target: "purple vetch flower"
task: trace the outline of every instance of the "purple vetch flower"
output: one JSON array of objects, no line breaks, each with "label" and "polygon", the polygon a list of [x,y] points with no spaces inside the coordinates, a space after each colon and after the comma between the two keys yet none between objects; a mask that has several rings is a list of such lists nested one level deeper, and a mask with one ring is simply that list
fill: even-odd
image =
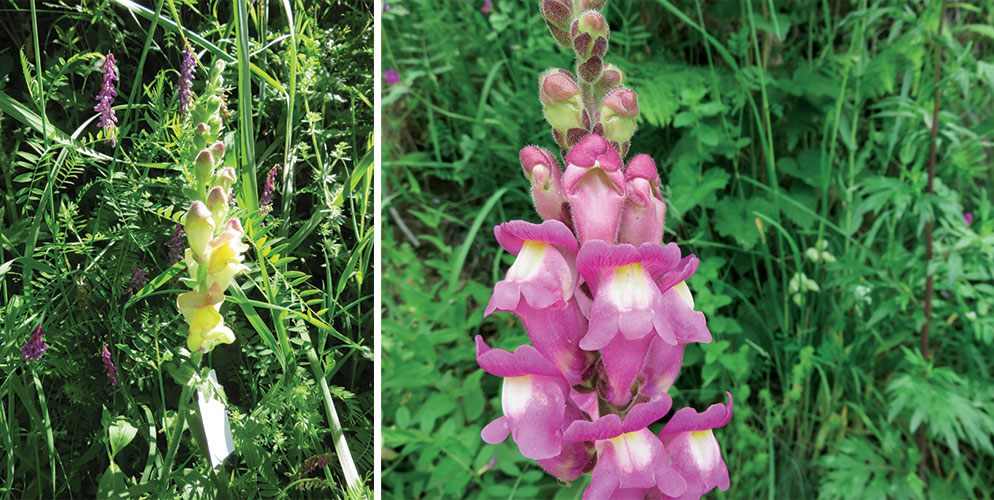
[{"label": "purple vetch flower", "polygon": [[305,477],[316,470],[325,468],[330,460],[330,455],[326,454],[321,454],[319,455],[312,456],[305,460],[300,470],[299,477]]},{"label": "purple vetch flower", "polygon": [[169,258],[170,266],[175,264],[184,258],[184,249],[185,245],[184,241],[185,237],[185,230],[181,224],[177,223],[172,236],[167,242],[167,246],[169,249]]},{"label": "purple vetch flower", "polygon": [[22,357],[23,361],[36,361],[42,358],[48,347],[44,342],[44,333],[40,323],[33,331],[28,341],[21,347]]},{"label": "purple vetch flower", "polygon": [[133,295],[143,288],[148,282],[148,274],[142,267],[135,266],[132,271],[131,279],[127,291],[128,295]]},{"label": "purple vetch flower", "polygon": [[184,49],[184,57],[181,64],[180,72],[180,76],[177,84],[179,100],[179,110],[180,114],[185,114],[190,107],[192,95],[191,89],[194,76],[194,69],[196,65],[196,61],[194,55],[188,45]]},{"label": "purple vetch flower", "polygon": [[971,226],[973,224],[974,220],[974,214],[971,212],[965,212],[963,215],[964,223],[967,227]]},{"label": "purple vetch flower", "polygon": [[383,12],[388,12],[390,9],[392,4],[384,2],[383,5]]},{"label": "purple vetch flower", "polygon": [[116,132],[117,118],[115,112],[112,108],[112,104],[117,95],[115,84],[118,80],[118,74],[115,57],[112,53],[108,53],[100,67],[104,71],[102,87],[97,97],[97,104],[93,110],[101,115],[97,123],[104,131],[113,147],[117,145]]},{"label": "purple vetch flower", "polygon": [[277,164],[272,167],[268,173],[264,184],[263,191],[260,201],[260,212],[264,215],[269,213],[272,209],[273,196],[275,192],[276,182],[276,177],[281,166]]},{"label": "purple vetch flower", "polygon": [[483,0],[483,4],[480,10],[484,15],[488,15],[492,10],[493,9],[493,5],[492,0]]},{"label": "purple vetch flower", "polygon": [[395,69],[389,69],[384,72],[384,78],[387,83],[391,85],[398,84],[400,77],[398,71]]},{"label": "purple vetch flower", "polygon": [[116,386],[121,385],[117,375],[117,369],[112,360],[110,351],[107,344],[104,344],[102,348],[101,356],[104,367],[105,374],[110,385]]}]

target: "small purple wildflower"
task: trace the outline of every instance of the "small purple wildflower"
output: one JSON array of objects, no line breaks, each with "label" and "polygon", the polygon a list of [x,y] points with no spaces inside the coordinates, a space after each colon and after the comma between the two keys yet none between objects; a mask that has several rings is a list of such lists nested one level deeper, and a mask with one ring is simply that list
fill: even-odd
[{"label": "small purple wildflower", "polygon": [[397,70],[393,69],[389,69],[384,72],[384,78],[387,83],[391,85],[397,84],[399,81],[399,74]]},{"label": "small purple wildflower", "polygon": [[127,292],[128,295],[132,295],[136,293],[148,283],[148,275],[146,271],[139,267],[135,266],[132,271],[132,275]]},{"label": "small purple wildflower", "polygon": [[967,227],[971,226],[973,224],[974,220],[974,216],[972,212],[965,212],[963,215],[964,222]]},{"label": "small purple wildflower", "polygon": [[302,466],[298,477],[304,477],[308,475],[312,472],[318,469],[323,469],[330,462],[330,455],[326,454],[312,456],[307,459]]},{"label": "small purple wildflower", "polygon": [[35,361],[41,359],[48,347],[43,341],[44,335],[41,324],[39,324],[34,330],[29,339],[21,348],[22,358],[25,361]]},{"label": "small purple wildflower", "polygon": [[260,212],[264,215],[269,213],[272,208],[273,195],[275,191],[275,186],[276,176],[280,168],[280,164],[276,164],[270,170],[267,175],[263,190],[263,193],[260,202]]},{"label": "small purple wildflower", "polygon": [[115,112],[112,108],[112,104],[114,100],[118,95],[115,88],[115,83],[119,80],[115,57],[112,53],[108,53],[100,67],[104,71],[102,87],[97,97],[97,104],[93,110],[101,115],[97,125],[103,128],[113,147],[116,146],[116,130],[117,118]]},{"label": "small purple wildflower", "polygon": [[179,99],[179,110],[180,114],[185,114],[189,108],[192,96],[191,89],[194,76],[193,71],[196,65],[196,61],[192,52],[188,45],[184,50],[184,57],[181,65],[179,82],[177,84]]},{"label": "small purple wildflower", "polygon": [[383,12],[386,12],[390,10],[391,6],[389,3],[384,3],[383,6]]},{"label": "small purple wildflower", "polygon": [[106,343],[103,346],[101,355],[106,376],[110,385],[116,386],[121,385],[117,375],[117,369],[111,358],[111,354]]},{"label": "small purple wildflower", "polygon": [[167,245],[170,251],[169,255],[170,257],[170,266],[182,260],[184,256],[184,251],[185,243],[184,245],[185,231],[182,225],[177,223],[174,230],[172,237],[167,241]]},{"label": "small purple wildflower", "polygon": [[493,5],[492,0],[484,0],[483,5],[480,9],[480,10],[484,15],[488,15],[491,11],[493,7]]}]

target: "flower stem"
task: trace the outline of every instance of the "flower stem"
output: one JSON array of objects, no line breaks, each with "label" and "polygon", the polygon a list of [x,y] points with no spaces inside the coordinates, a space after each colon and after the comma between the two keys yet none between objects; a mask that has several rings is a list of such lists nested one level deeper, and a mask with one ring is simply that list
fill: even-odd
[{"label": "flower stem", "polygon": [[[165,486],[171,473],[171,467],[179,446],[185,421],[185,417],[188,405],[192,395],[193,389],[192,379],[187,381],[182,390],[179,402],[179,407],[173,431],[167,437],[168,441],[167,454],[159,475],[159,486],[160,492]],[[199,370],[203,354],[199,351],[192,354],[190,360],[194,366],[195,370]]]}]

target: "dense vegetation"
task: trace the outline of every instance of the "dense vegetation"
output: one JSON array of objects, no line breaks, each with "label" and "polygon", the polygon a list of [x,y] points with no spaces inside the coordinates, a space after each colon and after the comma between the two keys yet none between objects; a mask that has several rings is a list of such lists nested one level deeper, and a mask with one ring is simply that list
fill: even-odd
[{"label": "dense vegetation", "polygon": [[[245,2],[133,1],[32,2],[3,2],[0,29],[0,401],[0,498],[113,496],[243,498],[274,496],[336,498],[348,495],[330,421],[339,417],[364,489],[371,487],[373,449],[372,280],[372,2],[324,1]],[[198,111],[180,112],[180,80],[186,47],[194,56],[192,92],[198,106],[207,101],[210,68],[219,67],[224,164],[238,172],[231,212],[245,225],[248,270],[239,275],[220,311],[237,340],[204,356],[202,365],[214,369],[226,395],[236,453],[223,466],[212,470],[197,439],[199,429],[176,433],[182,386],[196,374],[186,347],[187,327],[176,306],[176,294],[190,289],[179,279],[187,273],[175,252],[186,244],[176,230],[191,203],[189,142]],[[117,116],[116,145],[112,144],[94,109],[111,53],[119,74],[110,104]],[[191,411],[184,421],[197,422],[197,412]],[[39,338],[48,348],[39,356]],[[38,326],[45,336],[31,338]]]},{"label": "dense vegetation", "polygon": [[[704,408],[732,386],[736,417],[718,433],[732,479],[729,498],[985,497],[994,478],[994,400],[991,349],[994,344],[994,219],[990,139],[994,132],[994,4],[886,1],[694,2],[608,0],[613,62],[628,71],[629,85],[639,92],[642,122],[630,149],[656,157],[669,204],[666,237],[700,256],[701,267],[690,283],[716,341],[687,349],[682,379],[674,402]],[[577,498],[584,484],[560,485],[509,445],[487,446],[478,433],[499,411],[498,381],[484,375],[473,360],[473,335],[482,333],[495,347],[512,348],[528,340],[512,315],[481,316],[492,288],[512,261],[489,237],[494,223],[517,218],[536,221],[516,154],[525,145],[553,146],[536,99],[538,73],[568,63],[572,58],[554,47],[533,1],[496,0],[488,14],[480,2],[399,0],[385,12],[383,70],[396,69],[398,82],[384,84],[383,484],[386,497]],[[928,303],[932,305],[927,356],[919,349]],[[935,145],[933,194],[929,192],[930,145]],[[932,261],[926,266],[927,232],[932,232]]]}]

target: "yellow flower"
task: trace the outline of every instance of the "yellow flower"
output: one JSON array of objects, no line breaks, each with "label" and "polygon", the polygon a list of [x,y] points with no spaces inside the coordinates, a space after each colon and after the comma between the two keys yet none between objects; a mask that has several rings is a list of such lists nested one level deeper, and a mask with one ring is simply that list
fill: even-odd
[{"label": "yellow flower", "polygon": [[193,291],[182,294],[177,297],[177,305],[189,326],[188,347],[191,351],[200,350],[206,353],[219,343],[231,344],[235,338],[231,329],[225,326],[219,310],[224,298],[222,290],[215,284],[206,292]]},{"label": "yellow flower", "polygon": [[214,233],[215,225],[212,215],[204,203],[198,200],[193,203],[186,215],[184,226],[189,244],[194,256],[199,259],[203,259],[206,248]]},{"label": "yellow flower", "polygon": [[187,261],[191,277],[196,279],[200,263],[205,263],[208,267],[206,285],[210,289],[216,286],[223,292],[229,285],[236,274],[247,269],[243,263],[244,259],[243,253],[248,250],[248,246],[241,242],[244,233],[242,227],[237,219],[230,219],[227,224],[224,231],[207,243],[205,256],[201,262],[196,261],[187,256]]}]

